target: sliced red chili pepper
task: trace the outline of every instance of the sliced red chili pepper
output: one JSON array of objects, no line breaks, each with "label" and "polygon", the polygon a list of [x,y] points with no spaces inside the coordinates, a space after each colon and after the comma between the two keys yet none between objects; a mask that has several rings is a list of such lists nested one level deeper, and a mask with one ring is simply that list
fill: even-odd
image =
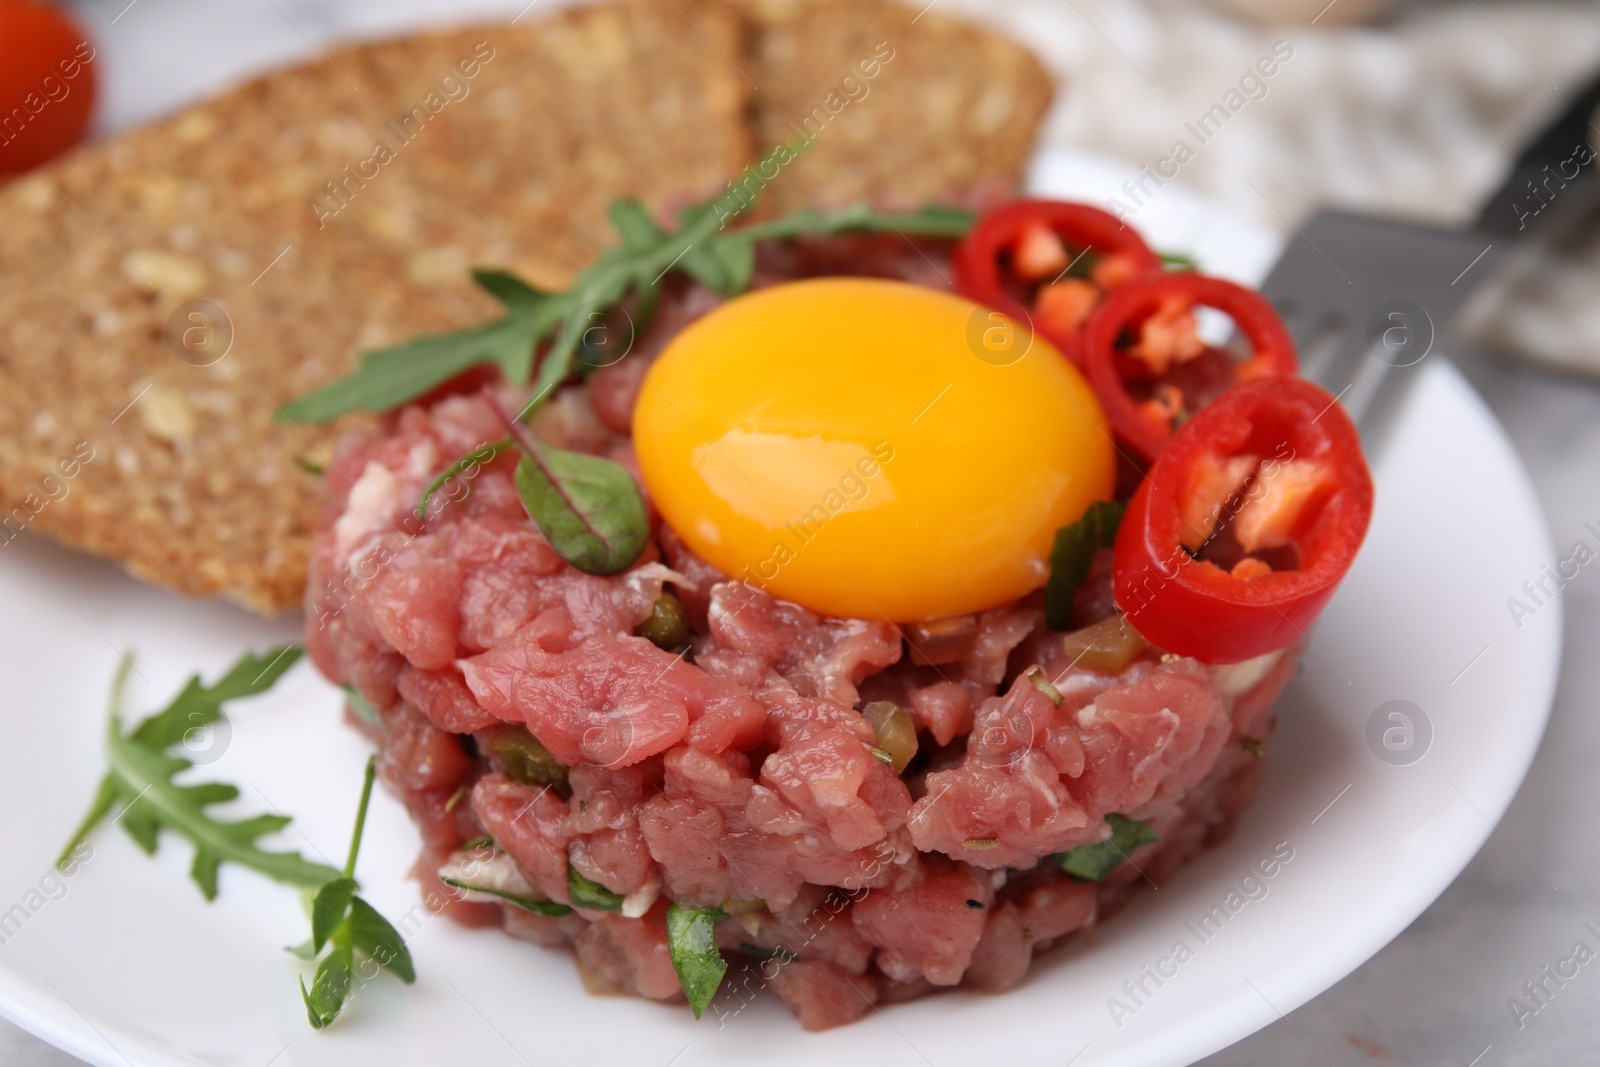
[{"label": "sliced red chili pepper", "polygon": [[[1298,367],[1293,341],[1275,310],[1259,293],[1225,280],[1187,272],[1172,272],[1142,276],[1114,290],[1100,303],[1082,330],[1078,358],[1118,435],[1149,461],[1156,459],[1177,425],[1234,383],[1272,375],[1294,375]],[[1194,331],[1193,310],[1199,306],[1212,307],[1229,315],[1251,346],[1252,354],[1240,363],[1224,351],[1206,346]]]},{"label": "sliced red chili pepper", "polygon": [[1354,425],[1330,393],[1303,379],[1272,376],[1235,386],[1178,429],[1132,498],[1118,532],[1112,557],[1115,600],[1141,635],[1159,648],[1210,663],[1239,662],[1301,641],[1349,569],[1366,532],[1373,507],[1373,486]]},{"label": "sliced red chili pepper", "polygon": [[[1033,322],[1041,332],[1071,357],[1077,330],[1100,295],[1134,278],[1161,269],[1161,261],[1134,229],[1112,215],[1090,205],[1050,200],[1014,200],[983,214],[956,249],[953,263],[957,290],[969,298],[1003,312],[1020,322]],[[1063,277],[1070,266],[1084,277]]]}]

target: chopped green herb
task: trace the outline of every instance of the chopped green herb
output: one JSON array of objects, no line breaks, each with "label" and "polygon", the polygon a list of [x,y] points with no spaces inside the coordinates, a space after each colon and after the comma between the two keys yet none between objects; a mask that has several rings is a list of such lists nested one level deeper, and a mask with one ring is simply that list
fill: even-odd
[{"label": "chopped green herb", "polygon": [[621,914],[624,897],[602,885],[585,877],[569,864],[568,875],[568,894],[573,906],[617,914]]},{"label": "chopped green herb", "polygon": [[309,1022],[314,1029],[323,1030],[338,1018],[350,993],[354,958],[357,950],[410,985],[415,979],[414,965],[401,934],[358,894],[354,873],[375,778],[376,757],[370,757],[365,767],[363,785],[345,867],[334,879],[320,886],[311,902],[312,937],[309,942],[288,950],[306,960],[316,959],[326,945],[328,952],[318,966],[309,990],[301,978],[300,986]]},{"label": "chopped green herb", "polygon": [[1178,253],[1163,253],[1159,254],[1165,269],[1173,271],[1185,271],[1194,272],[1199,270],[1199,263],[1192,255]]},{"label": "chopped green herb", "polygon": [[471,851],[482,847],[497,848],[496,844],[493,838],[488,835],[483,835],[464,842],[460,847],[460,851]]},{"label": "chopped green herb", "polygon": [[345,694],[348,706],[355,716],[372,727],[377,727],[381,725],[379,715],[376,709],[352,685],[344,685],[340,687]]},{"label": "chopped green herb", "polygon": [[853,232],[899,232],[906,235],[961,237],[974,223],[972,213],[937,205],[910,212],[884,213],[865,203],[826,213],[810,210],[740,228],[727,225],[750,204],[724,192],[717,197],[679,212],[677,227],[668,233],[636,201],[613,202],[609,218],[622,239],[577,276],[571,290],[544,294],[503,271],[477,270],[473,278],[505,305],[504,317],[459,331],[420,337],[395,346],[363,352],[357,372],[284,405],[283,418],[304,422],[325,421],[356,410],[387,411],[410,401],[464,370],[482,364],[495,364],[510,383],[529,384],[536,347],[547,339],[550,344],[539,361],[529,410],[543,402],[573,371],[575,360],[594,326],[594,318],[632,297],[636,330],[643,328],[659,298],[662,278],[669,270],[681,273],[726,296],[748,289],[754,273],[754,245],[756,241]]},{"label": "chopped green herb", "polygon": [[1062,870],[1077,881],[1099,882],[1124,862],[1130,853],[1142,845],[1159,842],[1161,838],[1144,822],[1129,819],[1120,814],[1112,813],[1105,816],[1106,821],[1112,828],[1112,835],[1105,840],[1053,855],[1049,858]]},{"label": "chopped green herb", "polygon": [[799,958],[797,954],[785,948],[769,948],[752,944],[748,942],[740,942],[739,949],[741,953],[761,959],[775,959],[785,962],[793,961]]},{"label": "chopped green herb", "polygon": [[222,706],[226,701],[266,692],[299,657],[301,649],[287,645],[262,657],[246,654],[215,684],[206,687],[196,675],[167,707],[124,734],[120,714],[121,695],[131,662],[125,657],[113,683],[105,742],[109,768],[87,813],[57,863],[64,866],[78,846],[120,801],[124,805],[119,822],[145,853],[155,853],[161,828],[173,829],[190,840],[196,849],[190,873],[208,901],[216,897],[218,869],[224,861],[248,867],[284,883],[316,887],[339,877],[337,869],[308,861],[296,852],[267,852],[256,845],[259,838],[284,828],[291,820],[282,815],[262,815],[233,822],[221,821],[208,814],[206,807],[238,799],[239,789],[224,783],[178,784],[173,778],[194,766],[191,761],[168,752],[196,731],[224,719]]},{"label": "chopped green herb", "polygon": [[718,908],[683,909],[673,902],[667,909],[666,922],[669,952],[681,986],[698,1020],[714,996],[727,969],[727,965],[717,948],[715,926],[724,913]]},{"label": "chopped green herb", "polygon": [[507,902],[533,913],[549,916],[559,916],[571,913],[574,908],[558,902],[514,894],[449,876],[441,876],[440,880],[444,884],[464,891],[488,895]]},{"label": "chopped green herb", "polygon": [[308,474],[317,475],[321,475],[325,468],[323,464],[312,460],[300,454],[296,454],[292,458],[295,465]]},{"label": "chopped green herb", "polygon": [[1045,596],[1046,621],[1051,628],[1062,631],[1070,628],[1074,596],[1089,576],[1093,556],[1096,550],[1112,547],[1126,506],[1125,502],[1093,502],[1079,520],[1057,531],[1049,560],[1051,573],[1047,582]]}]

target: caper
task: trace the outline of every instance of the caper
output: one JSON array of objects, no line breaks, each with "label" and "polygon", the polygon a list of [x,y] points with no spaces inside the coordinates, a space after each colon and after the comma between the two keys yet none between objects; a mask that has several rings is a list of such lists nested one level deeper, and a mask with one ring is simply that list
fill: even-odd
[{"label": "caper", "polygon": [[681,601],[671,592],[663,591],[653,607],[651,615],[634,630],[635,634],[646,638],[661,649],[680,655],[688,646],[690,635],[688,613]]},{"label": "caper", "polygon": [[521,784],[551,786],[564,789],[567,781],[567,768],[525,728],[518,727],[497,737],[490,743],[490,747],[501,757],[506,777]]}]

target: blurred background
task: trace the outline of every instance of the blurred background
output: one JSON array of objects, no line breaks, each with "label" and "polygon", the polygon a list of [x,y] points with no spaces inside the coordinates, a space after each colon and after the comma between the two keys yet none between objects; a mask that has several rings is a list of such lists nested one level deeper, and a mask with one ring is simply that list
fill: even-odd
[{"label": "blurred background", "polygon": [[[1061,83],[1044,139],[1136,166],[1156,166],[1198,117],[1237,87],[1248,103],[1183,165],[1176,181],[1286,236],[1316,208],[1335,206],[1453,224],[1473,220],[1526,139],[1600,72],[1600,4],[1518,0],[933,0],[940,10],[996,26],[1037,50]],[[1590,698],[1600,694],[1600,668],[1586,651],[1600,641],[1600,593],[1581,577],[1566,590],[1568,656],[1552,725],[1529,783],[1473,865],[1405,934],[1344,982],[1278,1023],[1206,1061],[1209,1066],[1386,1063],[1479,1065],[1595,1063],[1600,1033],[1600,977],[1577,978],[1535,1019],[1516,1021],[1507,1008],[1526,978],[1569,949],[1585,920],[1600,920],[1600,871],[1592,844],[1600,806],[1589,786],[1600,741]],[[1580,220],[1521,249],[1479,294],[1449,351],[1486,398],[1524,459],[1548,477],[1535,480],[1558,544],[1569,544],[1600,507],[1600,225]],[[96,43],[99,84],[90,133],[102,135],[154,117],[259,70],[310,55],[325,42],[422,25],[515,14],[520,2],[407,0],[75,0],[65,7]],[[0,1063],[39,1067],[77,1062],[0,1022]],[[1241,83],[1260,55],[1289,53],[1274,77]],[[0,55],[25,47],[0,24]]]}]

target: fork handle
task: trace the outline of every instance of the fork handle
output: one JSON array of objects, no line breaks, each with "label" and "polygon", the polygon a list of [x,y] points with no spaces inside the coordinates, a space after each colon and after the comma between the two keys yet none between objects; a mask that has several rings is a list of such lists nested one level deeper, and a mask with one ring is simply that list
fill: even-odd
[{"label": "fork handle", "polygon": [[1500,236],[1517,237],[1534,228],[1540,221],[1558,213],[1545,210],[1562,199],[1577,202],[1589,198],[1600,184],[1600,170],[1596,167],[1597,154],[1590,134],[1600,138],[1592,119],[1600,103],[1600,74],[1571,98],[1566,108],[1526,145],[1499,189],[1488,199],[1479,216],[1477,228]]}]

